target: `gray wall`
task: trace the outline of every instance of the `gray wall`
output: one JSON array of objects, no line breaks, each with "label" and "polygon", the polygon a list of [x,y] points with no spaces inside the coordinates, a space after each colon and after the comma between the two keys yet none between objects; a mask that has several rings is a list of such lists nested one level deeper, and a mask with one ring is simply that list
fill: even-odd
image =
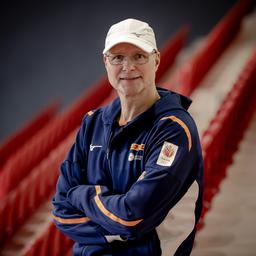
[{"label": "gray wall", "polygon": [[191,25],[191,31],[188,42],[199,36],[206,35],[211,29],[236,1],[226,0],[175,0],[171,1],[163,0],[152,1],[148,0],[132,0],[128,1],[114,0],[98,0],[70,1],[35,1],[31,2],[21,1],[15,3],[11,1],[0,8],[1,31],[0,50],[0,114],[1,118],[0,133],[0,143],[7,136],[15,131],[27,122],[41,109],[57,97],[62,98],[62,108],[72,103],[85,90],[105,74],[101,54],[106,33],[110,25],[128,17],[132,17],[147,21],[154,28],[157,38],[159,49],[164,43],[182,24],[187,23]]}]

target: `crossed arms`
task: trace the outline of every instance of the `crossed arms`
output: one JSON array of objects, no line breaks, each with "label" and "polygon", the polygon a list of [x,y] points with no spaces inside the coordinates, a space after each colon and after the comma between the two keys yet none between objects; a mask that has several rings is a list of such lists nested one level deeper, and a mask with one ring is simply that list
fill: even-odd
[{"label": "crossed arms", "polygon": [[[143,174],[131,187],[125,194],[114,194],[106,185],[92,184],[82,184],[81,180],[85,180],[86,172],[82,169],[83,149],[79,142],[83,133],[83,128],[79,131],[76,142],[71,149],[67,158],[61,166],[61,172],[58,181],[55,195],[52,202],[54,206],[53,214],[53,218],[56,225],[61,231],[75,241],[81,243],[89,245],[95,244],[99,245],[108,243],[114,240],[135,240],[154,229],[162,222],[169,211],[179,200],[184,195],[184,186],[186,186],[187,178],[190,174],[191,159],[191,152],[188,141],[188,137],[183,128],[176,123],[167,120],[161,123],[167,129],[159,129],[157,138],[153,138],[149,146],[150,150],[147,152],[145,170]],[[162,147],[165,140],[179,146],[171,166],[161,166],[157,164],[157,160]]]}]

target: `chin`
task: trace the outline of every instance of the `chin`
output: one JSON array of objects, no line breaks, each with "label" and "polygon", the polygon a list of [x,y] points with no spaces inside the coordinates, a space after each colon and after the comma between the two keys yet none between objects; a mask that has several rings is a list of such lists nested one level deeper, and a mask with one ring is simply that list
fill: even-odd
[{"label": "chin", "polygon": [[139,95],[143,90],[143,88],[139,87],[135,88],[134,86],[133,88],[131,87],[129,88],[122,88],[120,92],[121,92],[121,94],[127,97],[130,97]]},{"label": "chin", "polygon": [[127,96],[135,96],[139,94],[144,90],[144,86],[143,85],[139,83],[140,84],[127,83],[124,83],[120,84],[118,92],[119,91],[122,95]]}]

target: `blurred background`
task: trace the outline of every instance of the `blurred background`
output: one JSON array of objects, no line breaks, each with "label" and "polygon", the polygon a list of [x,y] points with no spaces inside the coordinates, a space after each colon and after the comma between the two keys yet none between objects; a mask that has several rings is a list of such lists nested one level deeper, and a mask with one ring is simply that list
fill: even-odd
[{"label": "blurred background", "polygon": [[36,113],[53,100],[57,98],[61,99],[62,107],[66,106],[78,98],[81,93],[106,73],[102,61],[102,52],[107,31],[112,24],[126,18],[133,17],[146,21],[154,28],[159,48],[164,44],[171,35],[175,33],[181,25],[188,24],[191,28],[187,40],[187,44],[197,38],[205,36],[234,4],[236,0],[193,0],[189,1],[183,0],[173,0],[169,1],[161,0],[156,1],[148,0],[132,0],[128,1],[108,0],[96,1],[92,0],[82,1],[7,1],[1,4],[0,13],[1,24],[0,57],[0,114],[1,118],[0,135],[0,142],[33,117]]},{"label": "blurred background", "polygon": [[[207,0],[176,0],[168,1],[164,0],[96,1],[42,1],[36,0],[32,2],[25,1],[1,3],[0,14],[1,25],[0,56],[0,113],[1,117],[0,134],[0,256],[71,256],[73,242],[57,230],[53,224],[51,213],[51,199],[54,193],[60,165],[74,141],[77,130],[85,113],[108,103],[116,97],[106,78],[102,58],[102,52],[107,31],[112,24],[124,19],[132,17],[146,21],[154,28],[162,58],[156,77],[157,85],[183,94],[192,98],[193,102],[189,110],[197,124],[203,150],[205,174],[205,191],[203,201],[203,211],[197,227],[196,241],[192,256],[256,256],[256,216],[255,184],[256,124],[256,13],[254,0]],[[170,255],[174,241],[187,232],[188,225],[192,220],[189,213],[195,209],[192,195],[187,195],[178,209],[172,210],[158,229],[163,256]]]}]

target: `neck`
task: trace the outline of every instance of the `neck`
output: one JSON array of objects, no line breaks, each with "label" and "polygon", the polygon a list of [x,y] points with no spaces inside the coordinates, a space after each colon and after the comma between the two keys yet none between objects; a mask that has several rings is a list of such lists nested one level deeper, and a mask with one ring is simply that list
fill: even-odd
[{"label": "neck", "polygon": [[126,97],[122,95],[119,95],[121,103],[121,113],[119,121],[119,125],[124,125],[131,121],[136,117],[151,107],[160,97],[156,89],[156,87],[154,90],[144,93],[139,94],[134,96]]}]

